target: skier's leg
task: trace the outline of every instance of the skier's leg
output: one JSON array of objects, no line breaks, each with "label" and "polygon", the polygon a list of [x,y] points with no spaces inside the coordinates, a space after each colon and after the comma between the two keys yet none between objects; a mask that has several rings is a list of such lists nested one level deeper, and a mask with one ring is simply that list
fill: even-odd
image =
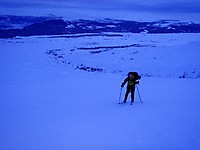
[{"label": "skier's leg", "polygon": [[134,86],[132,87],[131,88],[131,102],[134,102],[134,96],[135,90],[135,86]]},{"label": "skier's leg", "polygon": [[126,103],[128,96],[128,95],[130,92],[130,88],[128,86],[127,89],[124,100],[124,103]]}]

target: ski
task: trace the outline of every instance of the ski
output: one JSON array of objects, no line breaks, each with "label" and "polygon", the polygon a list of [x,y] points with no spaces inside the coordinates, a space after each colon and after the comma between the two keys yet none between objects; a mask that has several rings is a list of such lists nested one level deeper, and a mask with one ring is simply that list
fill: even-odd
[{"label": "ski", "polygon": [[118,102],[118,104],[126,104],[123,102]]},{"label": "ski", "polygon": [[[122,102],[117,103],[120,104],[127,104],[123,102]],[[134,102],[131,102],[130,105],[133,105]]]}]

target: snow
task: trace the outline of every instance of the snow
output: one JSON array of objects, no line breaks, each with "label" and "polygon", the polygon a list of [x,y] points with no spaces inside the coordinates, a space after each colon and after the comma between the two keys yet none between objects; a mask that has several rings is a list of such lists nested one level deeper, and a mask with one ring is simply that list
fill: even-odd
[{"label": "snow", "polygon": [[[199,117],[200,109],[200,101],[199,89],[200,85],[199,72],[199,34],[141,34],[121,33],[124,37],[97,36],[93,36],[74,38],[48,38],[48,36],[39,37],[35,36],[31,37],[20,37],[13,39],[0,39],[1,46],[0,51],[0,68],[1,72],[0,85],[0,133],[0,150],[24,150],[31,149],[44,150],[67,149],[85,149],[89,150],[98,149],[124,149],[128,150],[135,149],[140,150],[153,149],[158,150],[162,149],[167,150],[188,149],[197,150],[200,148],[200,121]],[[124,105],[118,105],[120,86],[128,71],[137,71],[143,75],[138,87],[144,103],[140,103],[139,98],[136,92],[134,105],[130,105],[130,97],[128,103]],[[129,44],[135,44],[146,45],[142,47],[115,48],[96,54],[92,54],[88,51],[81,51],[77,48],[86,47],[111,46],[131,45]],[[103,68],[104,72],[88,72],[77,69],[80,64],[91,67]],[[53,49],[57,55],[51,55],[46,52]],[[185,71],[187,74],[186,78],[178,78]],[[126,91],[123,87],[121,102]],[[152,77],[145,77],[146,73]]]}]

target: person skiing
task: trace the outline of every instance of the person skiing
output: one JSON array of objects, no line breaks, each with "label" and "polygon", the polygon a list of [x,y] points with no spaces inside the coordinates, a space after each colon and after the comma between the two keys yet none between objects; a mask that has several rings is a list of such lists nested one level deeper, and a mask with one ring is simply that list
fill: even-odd
[{"label": "person skiing", "polygon": [[123,82],[121,85],[121,87],[122,89],[127,82],[128,82],[127,87],[126,93],[124,99],[123,103],[126,103],[128,96],[128,95],[131,91],[131,104],[134,103],[134,96],[135,88],[135,84],[139,84],[139,79],[141,79],[141,75],[140,77],[137,72],[130,72],[129,71],[128,76]]}]

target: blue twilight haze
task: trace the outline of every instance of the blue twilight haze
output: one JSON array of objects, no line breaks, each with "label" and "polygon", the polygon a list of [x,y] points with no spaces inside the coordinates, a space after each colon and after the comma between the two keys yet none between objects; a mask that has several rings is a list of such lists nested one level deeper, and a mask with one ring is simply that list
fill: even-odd
[{"label": "blue twilight haze", "polygon": [[108,18],[135,19],[177,19],[196,20],[200,20],[198,16],[200,16],[200,0],[162,0],[164,1],[156,0],[153,1],[149,0],[122,0],[124,1],[118,0],[59,0],[29,0],[31,1],[23,0],[0,0],[0,14],[25,15],[44,15],[53,14],[69,18],[92,18],[97,17]]}]

